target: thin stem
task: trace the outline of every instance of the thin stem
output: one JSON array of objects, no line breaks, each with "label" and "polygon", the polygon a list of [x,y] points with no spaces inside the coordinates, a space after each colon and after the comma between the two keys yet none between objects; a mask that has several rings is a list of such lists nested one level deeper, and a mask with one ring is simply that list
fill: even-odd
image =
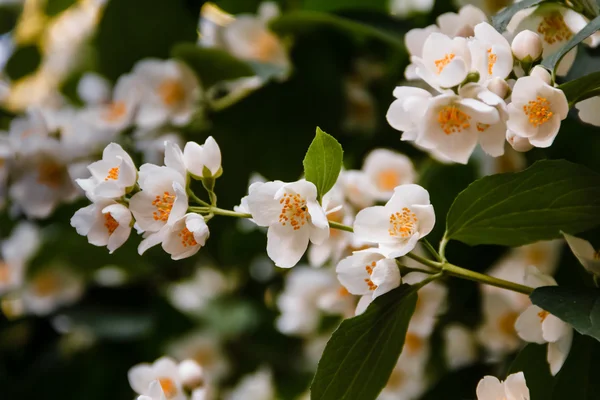
[{"label": "thin stem", "polygon": [[421,242],[431,255],[435,257],[437,261],[442,262],[443,260],[436,250],[426,238],[423,238]]},{"label": "thin stem", "polygon": [[198,197],[195,193],[190,190],[189,189],[188,194],[189,198],[197,203],[202,205],[205,206],[210,206],[210,204],[204,201]]},{"label": "thin stem", "polygon": [[482,283],[493,286],[510,290],[528,295],[532,293],[534,289],[530,287],[490,276],[459,267],[449,263],[445,263],[443,266],[444,271],[453,276]]},{"label": "thin stem", "polygon": [[443,266],[443,264],[438,262],[433,261],[417,255],[413,253],[407,253],[405,256],[410,258],[424,265],[428,266],[437,270],[441,270]]},{"label": "thin stem", "polygon": [[444,275],[443,271],[442,271],[435,274],[431,275],[416,285],[417,286],[417,290],[419,290],[426,285],[431,282],[440,278]]},{"label": "thin stem", "polygon": [[242,213],[223,209],[215,207],[210,207],[209,210],[212,214],[232,217],[243,218],[252,218],[252,215],[247,213]]},{"label": "thin stem", "polygon": [[439,255],[441,259],[441,261],[445,261],[446,260],[445,253],[445,249],[448,242],[448,240],[445,234],[440,243],[439,250]]},{"label": "thin stem", "polygon": [[341,230],[349,232],[354,232],[352,227],[336,222],[332,221],[329,221],[329,224],[330,228]]}]

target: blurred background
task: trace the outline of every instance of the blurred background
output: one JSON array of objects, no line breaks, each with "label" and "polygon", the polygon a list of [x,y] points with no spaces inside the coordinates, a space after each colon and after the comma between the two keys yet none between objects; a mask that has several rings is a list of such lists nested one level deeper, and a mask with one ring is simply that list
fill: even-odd
[{"label": "blurred background", "polygon": [[[256,16],[261,2],[252,0],[197,1],[193,0],[1,0],[0,4],[1,128],[8,132],[17,129],[12,121],[37,106],[46,116],[88,108],[143,58],[180,59],[196,73],[205,95],[189,124],[182,127],[164,127],[148,136],[129,126],[118,137],[123,146],[132,153],[138,166],[144,161],[161,162],[161,143],[167,135],[181,142],[192,140],[201,143],[210,135],[217,139],[223,155],[223,174],[216,186],[220,207],[232,209],[247,192],[248,183],[257,174],[269,180],[294,181],[302,175],[302,160],[318,126],[337,138],[343,146],[345,169],[361,169],[364,159],[373,149],[386,148],[408,155],[415,165],[418,182],[430,191],[438,222],[429,240],[436,245],[444,231],[444,217],[456,194],[478,177],[492,173],[519,170],[538,158],[568,158],[600,171],[598,129],[569,118],[552,149],[536,149],[524,155],[511,152],[495,160],[478,153],[467,166],[439,163],[400,138],[384,119],[394,87],[402,83],[409,56],[402,39],[409,29],[431,25],[440,13],[457,11],[461,4],[443,0],[281,0],[276,2],[280,13],[267,21],[286,50],[286,61],[272,64],[246,59],[210,40],[210,33],[242,14]],[[6,262],[11,249],[23,250],[23,289],[1,291],[0,336],[0,399],[134,399],[127,377],[129,368],[142,362],[151,362],[164,355],[196,359],[207,371],[221,399],[297,399],[305,395],[325,342],[342,318],[353,314],[353,306],[332,310],[321,306],[320,297],[339,291],[332,264],[313,270],[301,265],[291,270],[276,268],[265,255],[266,233],[236,219],[216,218],[210,222],[211,238],[196,257],[174,262],[158,247],[139,257],[135,235],[111,256],[106,249],[92,246],[68,224],[76,209],[89,204],[86,199],[58,202],[46,216],[27,215],[6,194],[11,176],[3,182],[0,228]],[[488,343],[481,332],[490,317],[477,284],[453,279],[446,287],[446,307],[428,341],[430,349],[424,362],[427,382],[421,394],[423,399],[473,399],[476,382],[487,373],[503,373],[521,344],[513,332],[505,333],[509,339]],[[498,246],[469,247],[453,241],[446,252],[452,263],[480,271],[531,262],[557,271],[556,278],[562,285],[589,279],[569,252],[561,252],[562,242],[512,251]],[[571,74],[577,76],[596,68],[589,50],[581,51]],[[478,0],[476,5],[490,15],[508,3],[501,0]],[[448,350],[448,340],[460,341],[466,360]],[[282,292],[295,299],[296,312],[282,306]],[[102,146],[85,155],[92,162],[100,157]],[[224,397],[246,382],[241,397]],[[262,385],[265,395],[252,397],[250,388]],[[302,277],[303,270],[317,271],[323,278]],[[0,284],[8,279],[0,266]],[[74,135],[87,127],[76,125]],[[315,290],[314,281],[325,282]]]}]

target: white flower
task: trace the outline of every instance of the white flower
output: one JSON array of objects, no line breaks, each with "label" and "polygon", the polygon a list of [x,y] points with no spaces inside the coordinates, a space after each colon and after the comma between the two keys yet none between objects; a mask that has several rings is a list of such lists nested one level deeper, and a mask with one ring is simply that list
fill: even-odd
[{"label": "white flower", "polygon": [[137,62],[132,73],[139,82],[141,90],[139,107],[137,113],[136,122],[139,126],[148,128],[157,127],[169,122],[179,126],[187,124],[190,120],[193,113],[197,111],[201,94],[201,88],[195,75],[188,67],[181,63],[173,60],[164,61],[152,59]]},{"label": "white flower", "polygon": [[507,377],[506,381],[502,382],[492,376],[485,376],[479,383],[476,390],[477,396],[477,400],[530,400],[530,395],[523,372],[518,372]]},{"label": "white flower", "polygon": [[517,59],[522,61],[527,59],[531,62],[537,60],[542,56],[543,48],[542,40],[538,34],[529,30],[523,30],[516,35],[511,43],[511,47],[513,54]]},{"label": "white flower", "polygon": [[122,75],[117,82],[113,92],[112,101],[107,104],[98,104],[88,109],[85,113],[85,117],[93,124],[99,128],[109,129],[120,131],[130,126],[133,120],[140,98],[141,87],[140,82],[135,75]]},{"label": "white flower", "polygon": [[477,348],[472,331],[463,325],[456,323],[447,325],[444,329],[443,333],[445,344],[445,356],[448,367],[452,370],[454,370],[462,368],[472,364],[477,360]]},{"label": "white flower", "polygon": [[435,214],[429,199],[429,194],[423,187],[413,184],[397,186],[391,199],[383,206],[370,207],[362,210],[357,214],[354,225],[354,231],[357,239],[369,242],[378,243],[380,249],[388,257],[393,258],[402,256],[413,250],[419,240],[425,236],[432,230],[435,223]]},{"label": "white flower", "polygon": [[518,152],[526,152],[530,150],[534,147],[530,142],[528,138],[519,136],[511,130],[507,130],[506,135],[506,139],[513,149]]},{"label": "white flower", "polygon": [[467,39],[460,37],[451,38],[441,33],[434,32],[429,35],[423,46],[422,59],[415,56],[411,57],[411,61],[416,64],[416,74],[431,86],[440,91],[447,88],[451,88],[458,85],[464,81],[471,69],[471,55],[469,49]]},{"label": "white flower", "polygon": [[141,395],[137,397],[137,400],[168,400],[165,396],[164,392],[159,381],[156,380],[151,382],[147,391],[147,395]]},{"label": "white flower", "polygon": [[87,179],[77,179],[76,181],[81,188],[85,190],[87,195],[90,199],[103,198],[117,198],[124,195],[135,185],[137,177],[137,170],[133,161],[127,152],[126,153],[119,144],[111,143],[103,150],[102,160],[93,163],[87,167],[92,176]]},{"label": "white flower", "polygon": [[71,225],[76,229],[78,234],[88,237],[89,243],[98,246],[106,246],[111,254],[125,243],[129,237],[132,225],[132,215],[128,208],[121,204],[109,199],[101,199],[77,211],[71,219]]},{"label": "white flower", "polygon": [[168,297],[172,305],[184,313],[188,313],[195,315],[203,312],[212,300],[232,288],[232,281],[220,270],[209,267],[201,267],[196,270],[194,276],[187,280],[169,285],[167,292]]},{"label": "white flower", "polygon": [[92,72],[86,72],[80,79],[77,86],[77,93],[80,99],[89,105],[99,105],[108,102],[110,98],[111,87],[109,82],[102,76]]},{"label": "white flower", "polygon": [[83,284],[82,279],[67,268],[59,267],[50,267],[36,273],[30,278],[28,278],[23,291],[23,299],[25,307],[27,311],[36,315],[48,315],[56,309],[60,307],[72,304],[78,300],[81,296],[83,291]]},{"label": "white flower", "polygon": [[[586,18],[569,8],[560,5],[556,3],[545,3],[537,7],[526,9],[516,13],[507,27],[508,31],[515,35],[521,31],[528,30],[538,33],[542,40],[543,48],[542,58],[548,57],[560,49],[576,34],[588,24]],[[565,55],[558,66],[557,70],[557,74],[561,76],[566,75],[573,64],[577,53],[577,47],[575,47]],[[597,46],[598,34],[594,34],[584,42],[592,46]]]},{"label": "white flower", "polygon": [[[552,375],[556,375],[562,367],[569,353],[572,344],[573,334],[573,328],[569,325],[560,319],[539,307],[535,305],[530,305],[519,317],[516,321],[515,327],[520,337],[526,341],[541,344],[548,343],[547,361],[548,361]],[[556,281],[551,277],[541,273],[534,267],[529,267],[526,272],[526,283],[530,286],[535,288],[543,286],[552,286],[556,285]]]},{"label": "white flower", "polygon": [[192,256],[198,252],[202,246],[204,246],[209,235],[209,230],[204,219],[201,215],[194,213],[188,213],[178,220],[173,222],[174,223],[168,226],[168,230],[162,240],[162,247],[170,255],[173,260],[178,260]]},{"label": "white flower", "polygon": [[[416,360],[408,356],[410,352],[409,349],[411,341],[405,339],[405,348],[399,358],[390,376],[386,385],[377,399],[382,400],[417,399],[427,390],[427,378],[424,370],[425,364],[421,361],[427,358],[420,355]],[[418,345],[420,354],[429,354],[428,343],[426,341]]]},{"label": "white flower", "polygon": [[393,128],[404,132],[402,136],[402,140],[416,140],[423,124],[423,120],[429,101],[432,97],[431,93],[423,89],[411,87],[400,86],[395,88],[393,94],[396,99],[392,103],[386,114],[386,118],[388,122]]},{"label": "white flower", "polygon": [[137,393],[141,395],[154,396],[158,391],[154,385],[150,385],[154,381],[158,381],[167,400],[183,400],[188,399],[183,391],[177,363],[173,359],[166,357],[162,357],[151,364],[143,363],[130,368],[128,375],[129,383],[132,389]]},{"label": "white flower", "polygon": [[[409,30],[406,34],[404,38],[405,45],[408,51],[410,56],[414,56],[422,59],[422,54],[424,43],[432,32],[439,32],[439,28],[435,25],[431,25],[424,28],[417,28]],[[416,80],[421,78],[416,73],[416,64],[412,63],[407,66],[405,73],[405,78],[408,80]]]},{"label": "white flower", "polygon": [[178,364],[178,370],[183,386],[189,389],[193,389],[198,387],[203,384],[204,379],[204,375],[202,367],[193,359],[187,359]]},{"label": "white flower", "polygon": [[413,183],[415,179],[415,172],[414,167],[410,159],[406,156],[400,153],[385,149],[375,149],[369,153],[365,159],[362,169],[374,184],[375,191],[371,195],[377,200],[386,201],[390,199],[396,187],[400,185],[409,184]]},{"label": "white flower", "polygon": [[458,13],[449,12],[440,15],[437,19],[437,24],[439,27],[441,32],[450,37],[462,37],[466,38],[474,36],[474,27],[479,23],[489,21],[486,15],[483,11],[472,5],[466,5],[461,7]]},{"label": "white flower", "polygon": [[571,250],[586,270],[596,275],[600,275],[600,251],[595,250],[591,243],[587,241],[562,232]]},{"label": "white flower", "polygon": [[285,183],[280,181],[268,182],[257,186],[248,196],[248,208],[257,225],[268,227],[267,240],[267,253],[277,266],[287,268],[295,266],[308,247],[309,240],[315,244],[322,244],[329,236],[329,224],[324,211],[317,201],[317,190],[314,184],[305,180],[301,180],[293,183]]},{"label": "white flower", "polygon": [[263,368],[251,374],[244,376],[234,389],[224,395],[224,400],[271,400],[276,398],[272,375],[270,370]]},{"label": "white flower", "polygon": [[227,48],[232,54],[240,59],[273,65],[281,69],[281,73],[284,77],[289,72],[290,64],[285,47],[276,35],[269,30],[267,22],[280,14],[276,4],[272,2],[265,2],[260,5],[257,16],[249,14],[241,14],[236,16],[235,20],[227,25],[224,29],[223,35],[224,43]]},{"label": "white flower", "polygon": [[478,330],[476,334],[479,341],[490,354],[494,358],[503,356],[517,350],[522,343],[518,336],[514,325],[523,307],[514,303],[510,298],[502,293],[490,293],[484,291],[482,301],[483,319],[484,323]]},{"label": "white flower", "polygon": [[377,251],[366,250],[364,251],[359,251],[339,262],[336,268],[337,276],[340,282],[351,294],[365,296],[366,300],[361,301],[361,310],[357,309],[355,313],[359,314],[364,311],[370,302],[379,296],[388,292],[400,286],[401,282],[401,278],[398,265],[394,259],[389,259]]},{"label": "white flower", "polygon": [[45,147],[47,140],[54,141],[53,139],[49,139],[49,128],[46,120],[40,110],[34,108],[30,108],[25,115],[13,119],[10,124],[8,138],[15,154],[21,154],[30,155],[39,151],[41,147]]},{"label": "white flower", "polygon": [[204,378],[204,387],[213,382],[220,380],[227,374],[229,367],[227,360],[224,355],[222,345],[218,337],[206,333],[206,331],[194,331],[170,343],[167,348],[167,353],[178,359],[192,359],[202,367]]},{"label": "white flower", "polygon": [[559,89],[553,87],[536,77],[530,76],[518,79],[514,87],[511,98],[511,102],[507,107],[509,116],[507,123],[507,128],[519,137],[526,138],[532,146],[545,148],[551,146],[560,128],[561,122],[568,116],[569,106],[565,94]]},{"label": "white flower", "polygon": [[347,201],[355,207],[361,209],[372,205],[376,202],[372,195],[376,190],[375,186],[368,175],[363,170],[342,170],[339,179],[341,190],[342,190]]},{"label": "white flower", "polygon": [[414,12],[425,13],[431,10],[433,6],[434,2],[433,0],[393,0],[390,4],[390,11],[392,15],[396,15],[402,17],[406,16]]},{"label": "white flower", "polygon": [[[446,302],[448,289],[443,285],[436,282],[432,282],[421,288],[418,292],[418,300],[412,317],[410,321],[408,331],[421,338],[426,338],[430,336],[433,331],[439,316],[446,311]],[[403,277],[403,283],[414,285],[420,283],[430,275],[419,272],[410,272]]]},{"label": "white flower", "polygon": [[473,67],[480,73],[480,81],[483,82],[493,78],[499,78],[506,79],[513,69],[513,58],[510,44],[497,30],[485,21],[475,26],[474,31],[475,38],[469,44],[473,61]]},{"label": "white flower", "polygon": [[193,176],[198,178],[211,176],[216,177],[221,169],[221,154],[219,146],[212,136],[208,136],[203,146],[195,142],[187,142],[183,151],[184,161],[187,169]]},{"label": "white flower", "polygon": [[598,109],[600,109],[600,96],[596,96],[579,102],[575,104],[575,108],[577,108],[579,117],[582,121],[596,126],[600,126],[600,113],[598,113]]},{"label": "white flower", "polygon": [[19,288],[23,281],[26,264],[39,249],[41,241],[39,229],[34,225],[28,222],[21,222],[14,228],[9,237],[2,241],[0,245],[0,296],[8,291]]},{"label": "white flower", "polygon": [[[487,144],[486,140],[492,139],[492,143],[497,143],[496,136],[484,137],[488,128],[500,122],[500,115],[497,109],[481,101],[470,98],[465,98],[452,94],[442,94],[431,99],[423,119],[423,125],[419,134],[416,139],[416,144],[443,156],[451,161],[466,164],[479,141]],[[494,145],[485,147],[489,151],[491,146],[493,153],[497,155],[500,149]]]}]

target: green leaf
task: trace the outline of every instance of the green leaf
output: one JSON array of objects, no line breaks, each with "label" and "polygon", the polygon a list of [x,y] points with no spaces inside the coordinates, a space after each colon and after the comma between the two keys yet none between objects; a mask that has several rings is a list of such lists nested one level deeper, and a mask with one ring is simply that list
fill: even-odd
[{"label": "green leaf", "polygon": [[415,308],[417,299],[416,288],[408,285],[403,286],[377,298],[363,314],[344,321],[333,334],[324,351],[311,387],[311,400],[374,400],[386,384],[401,353],[409,322]]},{"label": "green leaf", "polygon": [[524,348],[519,353],[511,365],[508,375],[523,371],[530,393],[532,399],[551,399],[553,388],[555,382],[554,378],[551,374],[547,360],[547,344],[540,344],[530,343]]},{"label": "green leaf", "polygon": [[36,71],[41,61],[41,56],[39,48],[35,45],[28,45],[17,48],[7,62],[5,67],[5,71],[12,80],[17,80]]},{"label": "green leaf", "polygon": [[363,0],[329,0],[325,1],[321,0],[305,0],[303,6],[304,9],[309,10],[327,12],[331,12],[355,9],[375,11],[386,13],[388,12],[388,0],[371,0],[367,2]]},{"label": "green leaf", "polygon": [[247,64],[232,56],[228,53],[220,49],[203,48],[193,43],[182,43],[175,46],[171,52],[172,57],[182,60],[198,75],[203,86],[208,88],[218,82],[254,75],[252,68]]},{"label": "green leaf", "polygon": [[307,180],[314,183],[317,188],[318,196],[319,200],[334,186],[340,173],[343,161],[343,151],[341,146],[337,140],[317,127],[316,135],[308,149],[303,162],[306,181]]},{"label": "green leaf", "polygon": [[78,1],[76,0],[46,0],[45,13],[49,16],[54,16],[64,11],[70,7]]},{"label": "green leaf", "polygon": [[455,199],[447,218],[446,238],[458,240],[470,245],[491,244],[518,246],[538,241],[559,238],[561,230],[574,234],[594,227],[600,224],[600,175],[586,167],[563,160],[546,160],[537,162],[523,172],[499,174],[485,177],[474,182]]},{"label": "green leaf", "polygon": [[492,18],[492,23],[495,28],[500,32],[504,32],[507,26],[514,15],[518,12],[525,9],[536,6],[543,2],[546,2],[546,0],[522,0],[524,1],[517,2],[510,6],[505,8],[493,17]]},{"label": "green leaf", "polygon": [[405,49],[402,36],[370,25],[366,23],[357,22],[350,19],[331,14],[312,11],[292,11],[274,20],[270,24],[270,28],[275,32],[282,35],[304,32],[313,30],[317,27],[329,27],[352,35],[361,39],[376,39],[403,50]]},{"label": "green leaf", "polygon": [[114,81],[122,74],[130,72],[135,63],[145,58],[158,58],[163,59],[169,57],[171,48],[176,44],[183,42],[195,42],[197,38],[197,24],[198,16],[191,14],[185,0],[117,0],[108,2],[99,25],[96,40],[98,68],[101,74]]},{"label": "green leaf", "polygon": [[600,289],[584,288],[574,288],[558,286],[549,286],[535,289],[530,297],[533,303],[573,326],[576,330],[582,334],[590,336],[600,341]]},{"label": "green leaf", "polygon": [[598,71],[562,84],[558,88],[562,90],[570,104],[572,105],[578,102],[594,96],[598,95],[600,90],[600,71]]},{"label": "green leaf", "polygon": [[21,12],[21,7],[17,5],[2,5],[0,8],[0,34],[4,34],[12,30],[15,26],[17,22]]},{"label": "green leaf", "polygon": [[542,64],[550,70],[554,71],[562,58],[573,48],[593,34],[600,29],[600,16],[598,16],[589,23],[580,31],[575,35],[559,50],[551,55],[547,57],[543,60]]}]

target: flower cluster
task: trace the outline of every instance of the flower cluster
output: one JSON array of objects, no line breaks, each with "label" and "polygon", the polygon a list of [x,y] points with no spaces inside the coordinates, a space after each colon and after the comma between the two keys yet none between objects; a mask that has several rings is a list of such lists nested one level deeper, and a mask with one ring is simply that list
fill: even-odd
[{"label": "flower cluster", "polygon": [[[450,13],[438,17],[438,23],[422,29],[414,29],[407,33],[405,40],[411,56],[411,63],[404,72],[407,79],[424,81],[431,89],[427,90],[416,87],[400,86],[393,91],[395,99],[387,113],[387,120],[392,127],[403,132],[402,140],[411,141],[438,159],[466,164],[478,143],[486,154],[496,157],[504,154],[506,140],[516,151],[527,151],[534,147],[546,148],[552,145],[569,110],[569,105],[563,92],[555,87],[548,71],[538,65],[544,56],[553,53],[588,23],[584,17],[563,6],[552,4],[526,10],[515,15],[506,32],[497,32],[489,23],[486,15],[473,6],[464,6],[458,14]],[[587,117],[587,110],[594,99],[579,103],[581,119],[594,124],[594,118]],[[573,51],[560,63],[559,74],[566,74],[573,61]],[[598,41],[591,40],[589,44],[595,47]]]}]

